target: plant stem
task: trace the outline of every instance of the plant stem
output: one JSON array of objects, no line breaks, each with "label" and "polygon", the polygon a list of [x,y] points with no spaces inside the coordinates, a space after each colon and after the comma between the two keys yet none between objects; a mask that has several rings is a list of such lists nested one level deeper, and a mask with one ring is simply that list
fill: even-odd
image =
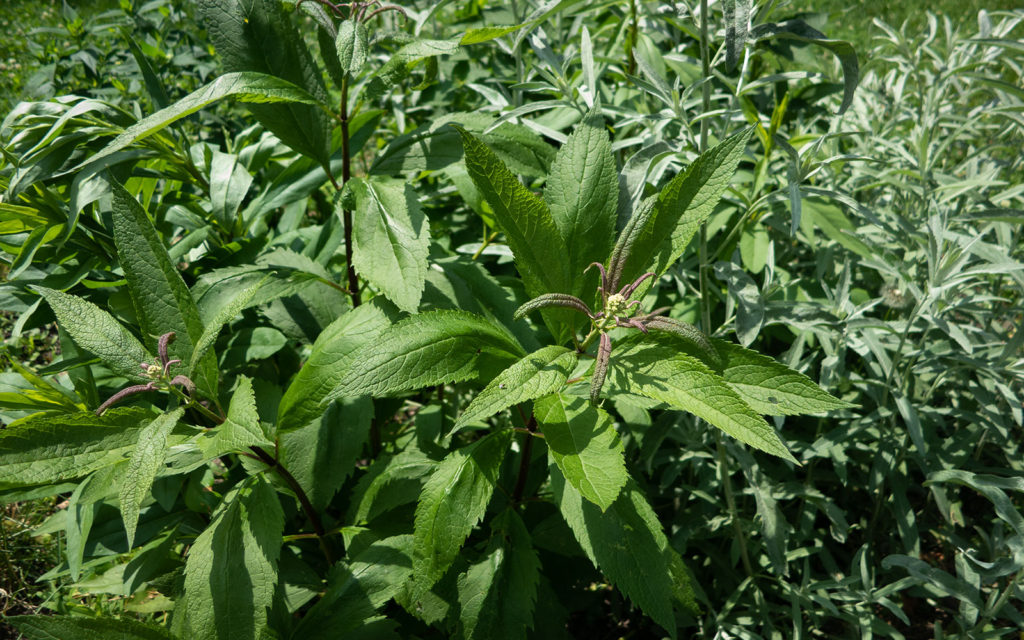
[{"label": "plant stem", "polygon": [[496,230],[488,236],[484,238],[483,242],[476,252],[472,255],[471,260],[476,260],[483,252],[489,244],[495,240],[499,234]]},{"label": "plant stem", "polygon": [[532,450],[533,435],[537,425],[535,417],[531,415],[530,419],[526,422],[526,427],[529,433],[525,438],[523,443],[520,460],[520,464],[515,487],[512,496],[513,502],[518,504],[522,499],[528,477],[528,473]]},{"label": "plant stem", "polygon": [[[710,284],[708,280],[708,250],[707,223],[703,222],[699,230],[699,262],[698,275],[700,296],[701,328],[705,333],[711,333],[710,302]],[[711,94],[710,78],[711,80],[708,34],[708,0],[701,0],[700,8],[700,51],[703,81],[702,88],[702,108],[704,115],[710,111]],[[698,151],[701,155],[707,150],[708,140],[709,118],[702,118],[700,125],[700,135]]]},{"label": "plant stem", "polygon": [[[351,297],[352,307],[358,307],[361,303],[358,279],[353,263],[353,251],[352,232],[353,218],[352,211],[347,208],[343,208],[344,239],[348,287]],[[349,77],[347,73],[342,81],[341,90],[340,118],[342,138],[342,188],[351,179],[350,142],[348,103]]]},{"label": "plant stem", "polygon": [[740,549],[742,563],[748,577],[753,578],[754,575],[748,552],[744,533],[738,517],[732,486],[727,467],[727,463],[724,446],[720,432],[716,432],[717,454],[720,481],[725,495],[727,507]]},{"label": "plant stem", "polygon": [[292,490],[295,494],[303,511],[309,520],[316,534],[322,551],[329,565],[334,565],[333,556],[325,538],[326,533],[319,515],[313,506],[304,490],[292,474],[273,456],[260,446],[251,446],[250,449],[258,459],[276,472]]}]

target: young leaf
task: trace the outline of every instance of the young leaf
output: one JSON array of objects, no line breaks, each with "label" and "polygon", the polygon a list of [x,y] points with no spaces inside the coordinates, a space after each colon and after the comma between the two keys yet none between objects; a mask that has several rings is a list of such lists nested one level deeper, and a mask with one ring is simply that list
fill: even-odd
[{"label": "young leaf", "polygon": [[332,569],[327,581],[327,588],[320,600],[307,612],[290,637],[296,640],[332,640],[360,628],[376,611],[395,595],[412,573],[412,551],[413,541],[411,535],[399,535],[376,541],[359,554],[347,565],[339,564]]},{"label": "young leaf", "polygon": [[[322,104],[327,102],[327,93],[323,85],[322,75],[302,37],[285,8],[278,0],[203,0],[199,3],[202,20],[227,72],[258,72],[270,74],[300,87]],[[322,166],[329,167],[331,122],[325,110],[316,106],[296,103],[279,104],[254,104],[249,108],[260,122],[291,148],[318,161]]]},{"label": "young leaf", "polygon": [[472,422],[483,420],[513,405],[535,399],[559,391],[577,364],[577,356],[575,352],[560,346],[548,346],[526,356],[495,377],[472,401],[455,423],[453,430],[457,430]]},{"label": "young leaf", "polygon": [[284,516],[276,494],[268,482],[260,474],[248,478],[228,493],[210,525],[197,537],[189,552],[185,568],[185,615],[190,633],[188,637],[198,640],[240,640],[261,637],[266,632],[267,610],[273,603],[277,579],[277,565],[282,543]]},{"label": "young leaf", "polygon": [[505,235],[524,280],[528,294],[532,297],[549,292],[571,292],[572,279],[566,259],[567,251],[565,242],[546,205],[522,185],[503,163],[484,143],[464,129],[457,127],[462,137],[467,168],[471,177],[494,211],[494,216]]},{"label": "young leaf", "polygon": [[672,595],[686,591],[686,585],[677,585],[676,581],[688,579],[677,569],[678,556],[670,546],[655,513],[634,483],[629,481],[618,499],[603,513],[597,505],[585,499],[565,478],[555,465],[550,465],[552,494],[562,514],[587,556],[622,592],[674,638],[676,629]]},{"label": "young leaf", "polygon": [[[629,282],[648,270],[661,275],[682,254],[695,232],[711,213],[732,179],[752,129],[748,128],[726,139],[700,156],[686,170],[671,180],[658,197],[654,210],[638,224],[627,224],[616,246],[616,253],[624,253],[627,257],[617,282],[623,283]],[[617,246],[629,242],[628,247]]]},{"label": "young leaf", "polygon": [[566,480],[582,495],[605,511],[615,502],[628,479],[622,442],[614,428],[611,416],[581,397],[557,393],[542,398],[535,403],[534,414],[544,435],[552,461],[558,466]]},{"label": "young leaf", "polygon": [[121,461],[130,456],[138,438],[138,432],[152,417],[151,412],[138,408],[114,408],[97,417],[92,411],[73,414],[50,415],[36,414],[12,423],[0,432],[0,489],[46,484],[82,477],[96,470]]},{"label": "young leaf", "polygon": [[340,380],[325,400],[364,395],[380,396],[434,385],[468,380],[486,373],[494,366],[502,366],[525,355],[522,349],[504,329],[479,316],[459,311],[435,311],[409,317],[384,330],[377,339],[352,352],[337,363]]},{"label": "young leaf", "polygon": [[759,413],[769,415],[792,415],[822,412],[856,406],[838,399],[822,389],[805,375],[793,370],[771,358],[732,343],[712,338],[713,343],[724,364],[721,375],[727,384],[753,409]]},{"label": "young leaf", "polygon": [[671,336],[651,334],[642,340],[625,341],[619,345],[615,353],[610,373],[611,386],[627,392],[645,396],[668,404],[674,408],[687,411],[749,445],[785,459],[796,462],[773,428],[732,390],[726,382],[699,360],[683,353],[675,352]]},{"label": "young leaf", "polygon": [[511,443],[512,430],[503,430],[491,434],[472,444],[452,452],[441,462],[424,487],[416,511],[414,527],[414,545],[413,568],[417,591],[426,591],[446,572],[474,527],[484,515],[497,481],[500,464]]},{"label": "young leaf", "polygon": [[458,580],[457,585],[463,636],[468,640],[520,640],[528,637],[527,631],[534,629],[533,616],[539,579],[540,563],[525,524],[516,512],[510,510],[501,515],[501,535],[495,536],[485,558],[468,569]]},{"label": "young leaf", "polygon": [[[576,128],[559,150],[551,167],[544,193],[552,217],[567,245],[567,253],[562,259],[568,265],[569,274],[579,274],[591,263],[604,261],[611,249],[615,231],[619,193],[619,181],[610,141],[599,110],[594,108]],[[577,278],[572,293],[579,296],[584,289],[584,278]]]},{"label": "young leaf", "polygon": [[[172,263],[149,217],[138,201],[119,184],[112,181],[113,235],[119,258],[145,339],[154,345],[159,337],[170,332],[175,332],[175,340],[170,344],[168,352],[171,358],[189,363],[195,342],[203,335],[203,325],[196,305],[178,270]],[[216,361],[209,355],[198,366],[196,381],[206,394],[215,397],[217,378]]]},{"label": "young leaf", "polygon": [[356,179],[349,183],[357,202],[353,227],[354,265],[359,274],[382,292],[401,309],[412,313],[416,312],[423,292],[430,241],[429,228],[415,192],[409,184],[396,180],[384,178]]},{"label": "young leaf", "polygon": [[365,64],[369,47],[366,28],[362,22],[350,19],[344,21],[339,25],[335,43],[337,55],[342,71],[356,77]]},{"label": "young leaf", "polygon": [[241,375],[229,405],[226,419],[222,424],[201,434],[197,443],[205,458],[210,459],[231,452],[246,452],[251,446],[273,447],[274,443],[261,425],[257,411],[255,394],[251,379]]},{"label": "young leaf", "polygon": [[52,616],[44,615],[5,616],[4,620],[20,632],[26,640],[52,640],[60,638],[73,638],[77,640],[107,640],[114,638],[121,640],[173,640],[171,634],[161,628],[126,618],[120,619],[109,617],[88,617],[65,615]]},{"label": "young leaf", "polygon": [[45,298],[53,310],[62,329],[68,333],[79,347],[99,357],[117,374],[132,380],[143,380],[141,363],[153,364],[155,360],[132,334],[106,311],[84,299],[55,290],[39,286],[33,287]]},{"label": "young leaf", "polygon": [[121,481],[119,496],[119,504],[127,535],[129,550],[133,546],[141,504],[149,493],[154,479],[163,464],[167,450],[168,437],[184,413],[184,409],[180,407],[174,411],[160,415],[139,431],[138,439]]}]

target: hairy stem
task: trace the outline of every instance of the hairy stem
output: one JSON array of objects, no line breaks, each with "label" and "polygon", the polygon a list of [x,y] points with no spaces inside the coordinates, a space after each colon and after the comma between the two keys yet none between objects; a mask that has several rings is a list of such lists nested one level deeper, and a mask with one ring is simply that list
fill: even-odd
[{"label": "hairy stem", "polygon": [[[699,262],[698,275],[700,296],[701,328],[706,333],[710,333],[711,329],[710,308],[710,284],[708,280],[708,250],[707,223],[703,222],[699,230]],[[700,51],[703,81],[702,88],[702,107],[704,115],[710,111],[711,93],[710,81],[711,77],[710,65],[708,23],[708,0],[701,0],[700,27]],[[709,118],[702,118],[700,125],[699,153],[703,154],[707,149],[708,143],[708,131],[710,122]]]},{"label": "hairy stem", "polygon": [[[347,208],[343,208],[344,240],[348,287],[351,297],[352,306],[357,308],[361,303],[358,278],[353,263],[353,247],[352,234],[353,216],[352,211]],[[340,116],[342,139],[342,188],[351,179],[349,119],[348,104],[349,77],[347,73],[342,81],[341,94]]]}]

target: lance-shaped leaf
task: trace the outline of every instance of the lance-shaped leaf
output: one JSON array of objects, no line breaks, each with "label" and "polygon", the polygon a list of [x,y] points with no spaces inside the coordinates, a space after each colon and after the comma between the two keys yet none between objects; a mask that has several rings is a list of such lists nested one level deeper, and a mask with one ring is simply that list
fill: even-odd
[{"label": "lance-shaped leaf", "polygon": [[352,239],[354,244],[353,264],[360,275],[404,311],[413,312],[417,310],[424,287],[430,239],[429,227],[414,190],[407,182],[385,178],[373,178],[365,180],[356,178],[349,183],[356,200]]},{"label": "lance-shaped leaf", "polygon": [[722,376],[726,383],[755,411],[768,415],[792,415],[822,412],[857,406],[838,399],[822,389],[804,374],[795,371],[771,358],[727,341],[712,339],[723,363]]},{"label": "lance-shaped leaf", "polygon": [[218,335],[223,327],[248,306],[260,288],[269,276],[264,276],[260,281],[242,290],[227,304],[220,308],[216,314],[206,325],[193,350],[188,366],[188,370],[190,374],[194,372],[196,367],[204,356],[214,344]]},{"label": "lance-shaped leaf", "polygon": [[141,363],[155,363],[154,359],[137,339],[111,315],[97,306],[76,296],[35,285],[36,290],[45,298],[53,310],[62,329],[68,333],[79,347],[99,357],[117,374],[132,380],[143,380]]},{"label": "lance-shaped leaf", "polygon": [[[145,339],[154,345],[158,337],[173,331],[176,336],[169,349],[170,358],[190,362],[194,344],[202,337],[204,329],[197,307],[179,272],[172,263],[150,219],[138,201],[119,184],[112,181],[113,235],[119,258]],[[208,355],[197,366],[195,380],[205,393],[215,397],[217,378],[217,367],[212,355]]]},{"label": "lance-shaped leaf", "polygon": [[513,405],[542,397],[555,392],[562,388],[577,363],[577,356],[575,352],[560,346],[548,346],[526,356],[495,377],[473,400],[455,423],[453,430],[457,430],[472,422],[483,420]]},{"label": "lance-shaped leaf", "polygon": [[90,412],[55,415],[36,414],[12,423],[0,432],[0,489],[53,483],[85,476],[94,471],[121,461],[129,456],[137,441],[139,429],[152,418],[152,414],[140,408],[119,408],[108,411],[100,417]]},{"label": "lance-shaped leaf", "polygon": [[213,458],[231,452],[245,452],[252,446],[271,447],[275,446],[270,436],[261,425],[257,411],[255,392],[250,378],[241,375],[238,379],[238,385],[232,396],[225,421],[216,427],[201,434],[197,442],[205,458]]},{"label": "lance-shaped leaf", "polygon": [[586,555],[616,587],[674,638],[676,627],[672,601],[677,600],[692,610],[696,609],[687,573],[677,553],[671,548],[655,513],[634,483],[629,481],[618,499],[604,512],[595,504],[585,499],[565,478],[556,465],[550,465],[552,495],[563,516]]},{"label": "lance-shaped leaf", "polygon": [[412,316],[395,324],[383,331],[377,339],[350,353],[337,364],[341,379],[326,399],[366,395],[379,396],[436,385],[468,380],[494,371],[494,367],[503,367],[525,355],[521,347],[503,328],[480,316],[464,312],[442,310]]},{"label": "lance-shaped leaf", "polygon": [[748,26],[751,0],[723,0],[723,10],[726,29],[726,67],[731,71],[735,69],[740,55],[744,50],[748,39],[749,31]]},{"label": "lance-shaped leaf", "polygon": [[[604,261],[611,249],[615,231],[619,186],[618,176],[609,138],[599,109],[594,108],[576,128],[559,150],[551,167],[544,193],[552,217],[567,245],[567,253],[563,259],[567,264],[570,275],[580,273],[591,263]],[[584,283],[592,284],[592,278],[577,278],[572,293],[579,295],[585,290],[589,293],[593,291],[592,286],[585,288]]]},{"label": "lance-shaped leaf", "polygon": [[516,511],[508,510],[501,515],[494,524],[499,530],[493,538],[486,555],[482,561],[471,566],[457,581],[457,587],[463,636],[468,640],[521,640],[528,637],[527,632],[534,628],[533,616],[539,579],[540,563],[527,528]]},{"label": "lance-shaped leaf", "polygon": [[410,448],[390,458],[380,458],[374,462],[362,477],[351,495],[346,521],[362,525],[395,507],[415,502],[420,495],[425,478],[436,469],[437,463],[418,449]]},{"label": "lance-shaped leaf", "polygon": [[470,176],[494,211],[494,216],[512,250],[529,294],[535,296],[543,293],[571,291],[572,284],[566,258],[567,251],[565,242],[545,203],[524,187],[499,158],[480,140],[460,127],[465,153],[466,166]]},{"label": "lance-shaped leaf", "polygon": [[838,113],[842,114],[851,104],[855,90],[859,82],[859,67],[855,49],[849,42],[830,39],[800,19],[794,19],[779,23],[767,23],[758,25],[751,29],[749,35],[751,40],[760,41],[772,38],[789,39],[817,45],[835,54],[839,59],[843,70],[844,82],[844,94],[842,103]]},{"label": "lance-shaped leaf", "polygon": [[350,19],[342,22],[338,27],[335,42],[335,48],[341,71],[355,77],[359,74],[366,61],[369,48],[366,26],[358,20]]},{"label": "lance-shaped leaf", "polygon": [[121,481],[119,496],[119,504],[127,535],[129,549],[133,546],[139,514],[142,503],[150,491],[153,481],[163,464],[167,452],[169,435],[184,413],[184,409],[180,407],[174,411],[160,415],[139,431],[138,440]]},{"label": "lance-shaped leaf", "polygon": [[[276,0],[203,0],[199,3],[202,20],[227,72],[258,72],[270,74],[298,86],[321,103],[327,103],[327,93],[323,85],[322,75],[302,37],[282,3]],[[254,104],[249,108],[260,122],[291,148],[316,160],[325,167],[329,164],[331,123],[325,110],[316,106],[298,103]]]},{"label": "lance-shaped leaf", "polygon": [[120,640],[173,640],[172,635],[164,629],[126,618],[120,619],[108,617],[96,618],[66,615],[58,616],[38,615],[7,616],[3,620],[14,627],[28,640],[52,640],[60,638],[73,638],[77,640],[107,640],[113,638]]},{"label": "lance-shaped leaf", "polygon": [[614,253],[627,256],[616,279],[617,283],[629,282],[648,270],[660,275],[680,257],[696,231],[711,213],[731,181],[752,129],[748,128],[726,139],[700,156],[682,173],[673,178],[662,191],[652,212],[648,215],[642,206],[634,216],[640,216],[636,224],[627,222]]},{"label": "lance-shaped leaf", "polygon": [[259,474],[245,480],[228,493],[210,525],[197,537],[189,552],[185,568],[185,615],[190,632],[188,637],[198,640],[239,640],[263,637],[267,627],[267,609],[272,605],[277,582],[277,567],[281,549],[284,517],[277,495],[267,480]]},{"label": "lance-shaped leaf", "polygon": [[303,617],[291,636],[295,640],[332,640],[347,632],[351,632],[362,627],[366,620],[397,593],[412,573],[412,551],[413,541],[411,535],[401,535],[378,540],[362,551],[349,563],[336,565],[328,577],[326,590],[321,598]]},{"label": "lance-shaped leaf", "polygon": [[57,175],[102,167],[118,152],[135,143],[162,130],[171,124],[196,112],[224,98],[234,98],[242,102],[261,103],[291,102],[315,105],[320,105],[317,99],[295,84],[267,74],[254,72],[237,72],[224,74],[171,105],[141,120],[126,129],[98,153],[79,165]]},{"label": "lance-shaped leaf", "polygon": [[609,414],[580,397],[557,393],[542,398],[535,403],[534,414],[544,435],[551,459],[559,468],[567,481],[582,495],[605,511],[615,502],[628,479],[624,457],[624,448]]},{"label": "lance-shaped leaf", "polygon": [[625,340],[616,351],[609,375],[612,388],[652,398],[693,414],[749,445],[785,459],[796,462],[773,428],[738,395],[724,380],[698,359],[678,351],[673,344],[673,337],[653,333],[640,339]]},{"label": "lance-shaped leaf", "polygon": [[424,487],[415,513],[413,569],[417,593],[425,592],[446,572],[474,527],[483,517],[497,481],[501,462],[511,443],[512,430],[503,430],[489,435],[475,443],[452,452],[441,462]]}]

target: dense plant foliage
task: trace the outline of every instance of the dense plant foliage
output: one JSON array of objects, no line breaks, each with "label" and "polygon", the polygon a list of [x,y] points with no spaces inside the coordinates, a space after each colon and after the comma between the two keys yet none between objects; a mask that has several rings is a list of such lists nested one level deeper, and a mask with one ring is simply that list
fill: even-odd
[{"label": "dense plant foliage", "polygon": [[6,619],[27,638],[605,637],[1003,637],[1024,629],[1024,558],[1021,323],[1024,109],[1021,13],[979,13],[977,30],[931,16],[924,33],[877,24],[881,36],[868,54],[827,36],[824,20],[765,3],[546,2],[389,4],[314,0],[203,0],[193,3],[121,1],[120,9],[82,16],[65,6],[62,27],[73,46],[41,51],[35,100],[14,105],[0,128],[0,257],[6,266],[0,306],[13,315],[12,338],[56,322],[60,356],[47,365],[14,353],[0,380],[0,496],[8,505],[41,498],[62,503],[34,533],[60,537],[60,559],[38,578],[51,589],[39,613]]}]

